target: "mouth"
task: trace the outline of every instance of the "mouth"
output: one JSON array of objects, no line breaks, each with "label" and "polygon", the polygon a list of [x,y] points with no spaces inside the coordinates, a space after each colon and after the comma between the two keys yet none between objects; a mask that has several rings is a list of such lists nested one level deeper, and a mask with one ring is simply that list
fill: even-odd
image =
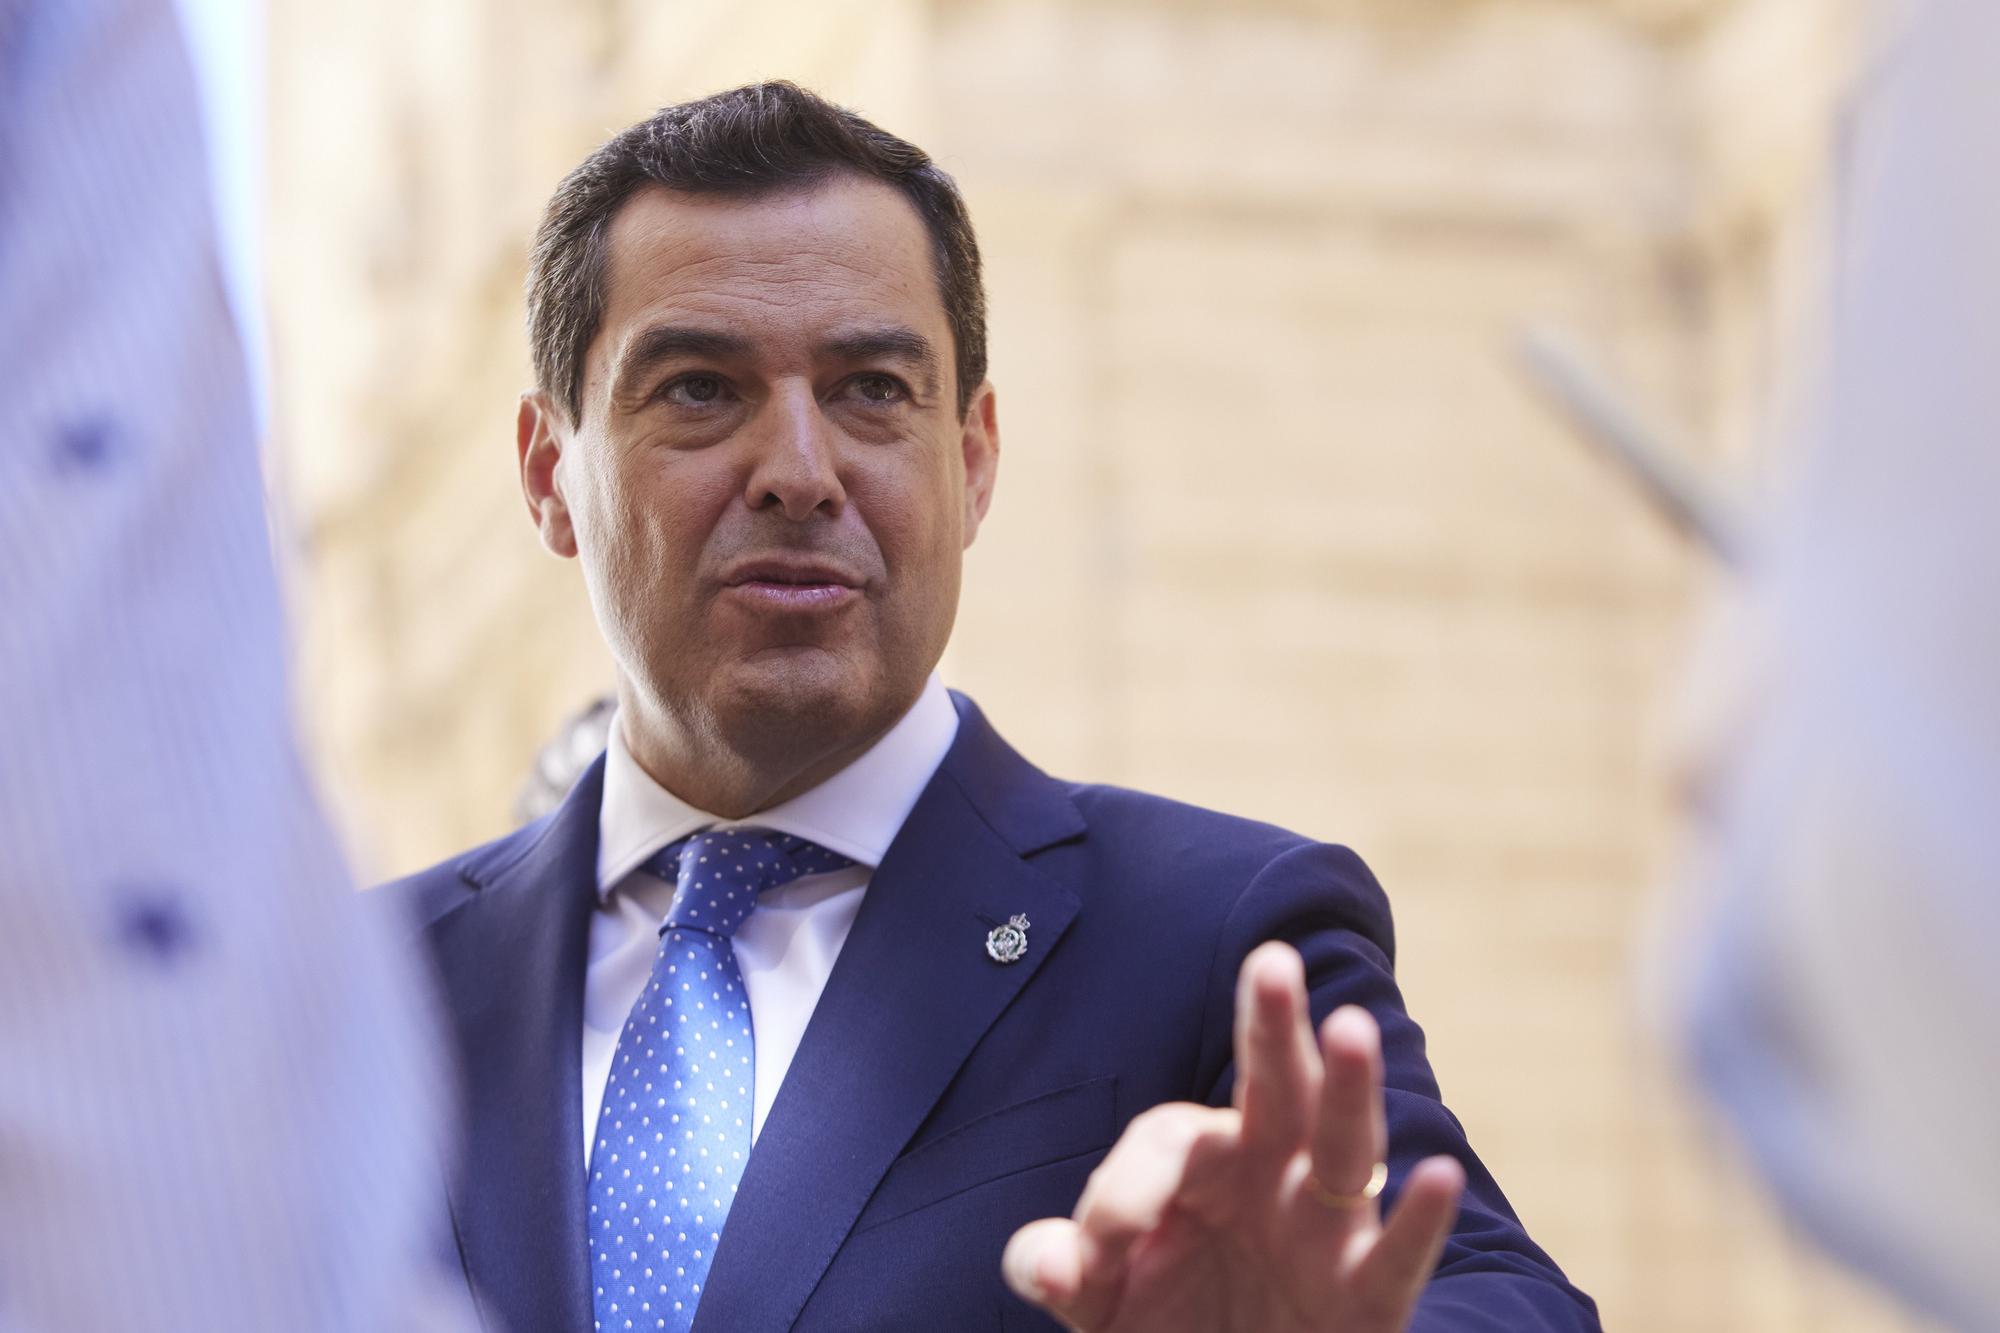
[{"label": "mouth", "polygon": [[862,580],[836,565],[815,559],[778,557],[746,561],[730,569],[723,580],[728,596],[755,607],[775,611],[832,611],[844,606],[859,598]]}]

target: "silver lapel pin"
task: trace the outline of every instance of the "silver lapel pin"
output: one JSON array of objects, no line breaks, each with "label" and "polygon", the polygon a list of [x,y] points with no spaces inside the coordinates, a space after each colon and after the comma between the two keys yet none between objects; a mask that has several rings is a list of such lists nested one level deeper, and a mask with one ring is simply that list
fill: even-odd
[{"label": "silver lapel pin", "polygon": [[1027,933],[1030,923],[1028,917],[1022,914],[1015,914],[1007,923],[994,927],[986,936],[986,950],[990,958],[1000,964],[1011,964],[1021,959],[1026,953],[1028,944]]}]

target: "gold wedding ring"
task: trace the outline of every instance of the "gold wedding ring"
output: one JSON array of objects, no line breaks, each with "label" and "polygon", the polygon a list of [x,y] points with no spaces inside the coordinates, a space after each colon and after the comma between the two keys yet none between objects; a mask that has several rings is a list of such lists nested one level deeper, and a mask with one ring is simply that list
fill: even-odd
[{"label": "gold wedding ring", "polygon": [[1339,1193],[1327,1190],[1314,1174],[1305,1178],[1305,1187],[1315,1200],[1330,1210],[1347,1211],[1374,1200],[1380,1195],[1388,1177],[1387,1162],[1378,1161],[1374,1166],[1367,1184],[1361,1191],[1353,1193]]}]

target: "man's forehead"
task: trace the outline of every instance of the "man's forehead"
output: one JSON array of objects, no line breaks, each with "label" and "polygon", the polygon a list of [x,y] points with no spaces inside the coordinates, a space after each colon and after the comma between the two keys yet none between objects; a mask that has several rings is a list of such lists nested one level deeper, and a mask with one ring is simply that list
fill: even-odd
[{"label": "man's forehead", "polygon": [[[605,287],[607,325],[663,303],[728,306],[740,301],[789,303],[805,300],[878,303],[915,314],[910,306],[931,306],[940,320],[944,314],[927,232],[909,201],[885,183],[842,174],[822,182],[743,194],[689,193],[652,185],[637,192],[614,215],[607,236]],[[771,289],[794,289],[781,297]]]}]

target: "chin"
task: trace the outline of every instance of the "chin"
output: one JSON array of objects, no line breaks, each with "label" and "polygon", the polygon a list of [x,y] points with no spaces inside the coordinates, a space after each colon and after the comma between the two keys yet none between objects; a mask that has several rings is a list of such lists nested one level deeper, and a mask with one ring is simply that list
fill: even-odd
[{"label": "chin", "polygon": [[864,733],[875,725],[875,714],[884,709],[880,673],[821,648],[767,650],[732,665],[709,698],[715,725],[737,748],[752,752],[793,747],[808,742]]}]

